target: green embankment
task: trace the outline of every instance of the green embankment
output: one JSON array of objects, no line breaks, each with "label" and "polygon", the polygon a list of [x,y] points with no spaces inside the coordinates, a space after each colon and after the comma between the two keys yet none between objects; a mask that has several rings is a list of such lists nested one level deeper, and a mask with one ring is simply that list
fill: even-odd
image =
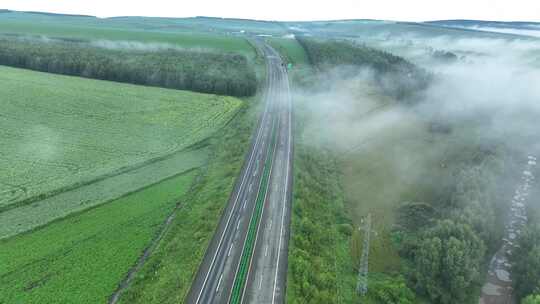
[{"label": "green embankment", "polygon": [[164,220],[178,204],[184,204],[182,199],[197,174],[197,169],[187,173],[176,176],[103,205],[50,224],[42,229],[0,241],[0,303],[18,304],[29,303],[105,303],[127,272],[160,229]]}]

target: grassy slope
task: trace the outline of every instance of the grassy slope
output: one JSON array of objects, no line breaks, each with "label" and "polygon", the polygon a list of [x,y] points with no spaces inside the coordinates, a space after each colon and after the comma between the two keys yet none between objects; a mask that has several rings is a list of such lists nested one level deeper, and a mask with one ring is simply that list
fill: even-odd
[{"label": "grassy slope", "polygon": [[5,206],[35,195],[72,184],[87,181],[121,168],[183,149],[208,137],[230,120],[239,108],[241,101],[235,98],[121,84],[110,82],[89,80],[73,77],[59,76],[16,69],[0,67],[0,85],[4,98],[4,110],[0,121],[2,146],[0,150],[3,156],[0,160],[0,166],[6,170],[0,179],[0,205]]},{"label": "grassy slope", "polygon": [[181,303],[185,297],[222,213],[239,172],[249,145],[250,136],[254,126],[256,107],[246,105],[238,114],[237,118],[211,139],[212,149],[209,162],[200,179],[186,198],[187,204],[180,209],[177,216],[170,229],[164,237],[161,245],[150,258],[132,285],[121,298],[121,303]]},{"label": "grassy slope", "polygon": [[107,204],[53,223],[42,229],[0,242],[0,303],[104,303],[117,286],[119,282],[157,232],[165,218],[188,189],[198,171],[192,172],[177,176],[124,197]]}]

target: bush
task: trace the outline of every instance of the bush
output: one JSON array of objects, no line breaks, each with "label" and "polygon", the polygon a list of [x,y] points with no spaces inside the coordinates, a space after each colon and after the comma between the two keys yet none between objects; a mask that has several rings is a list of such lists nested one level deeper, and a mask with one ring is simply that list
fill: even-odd
[{"label": "bush", "polygon": [[466,224],[456,223],[450,220],[438,221],[436,226],[425,232],[419,240],[418,247],[414,255],[415,277],[417,281],[417,288],[425,293],[435,303],[465,303],[468,295],[472,294],[471,289],[480,277],[480,266],[484,258],[485,248],[483,241],[478,237],[471,227]]},{"label": "bush", "polygon": [[370,286],[368,296],[372,299],[381,304],[411,304],[416,303],[415,299],[415,295],[412,290],[408,288],[403,277],[399,275],[397,278],[393,278],[387,277],[380,279],[375,279],[370,282]]},{"label": "bush", "polygon": [[525,304],[540,304],[540,295],[531,295],[527,297],[520,303]]}]

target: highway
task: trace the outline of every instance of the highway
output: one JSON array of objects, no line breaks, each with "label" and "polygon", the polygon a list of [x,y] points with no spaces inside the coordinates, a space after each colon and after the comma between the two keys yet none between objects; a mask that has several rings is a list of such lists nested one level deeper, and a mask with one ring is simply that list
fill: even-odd
[{"label": "highway", "polygon": [[[186,303],[195,304],[220,303],[230,303],[234,282],[247,282],[240,285],[241,297],[237,303],[284,303],[286,279],[292,181],[292,125],[291,102],[287,72],[278,53],[262,41],[253,41],[266,59],[267,75],[263,97],[264,108],[252,139],[251,146],[233,191],[187,296]],[[249,226],[252,221],[256,224],[254,248],[246,247]],[[259,211],[261,218],[257,221],[256,207],[258,193],[264,193],[259,200],[265,203]],[[246,274],[240,271],[240,260],[247,260],[249,267]],[[269,178],[263,179],[265,164],[269,170]]]}]

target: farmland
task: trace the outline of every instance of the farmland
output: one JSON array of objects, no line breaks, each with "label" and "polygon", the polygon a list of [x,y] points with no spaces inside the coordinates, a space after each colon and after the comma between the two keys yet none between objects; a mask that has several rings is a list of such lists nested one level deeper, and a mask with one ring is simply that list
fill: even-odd
[{"label": "farmland", "polygon": [[241,169],[242,163],[249,146],[250,135],[255,123],[258,111],[258,99],[253,98],[240,110],[237,117],[228,125],[213,136],[210,140],[210,151],[208,163],[204,168],[199,180],[183,200],[187,202],[184,207],[180,209],[168,232],[164,235],[162,244],[149,259],[133,282],[120,299],[120,303],[132,304],[171,303],[182,303],[190,287],[194,276],[202,260],[233,187],[235,180]]},{"label": "farmland", "polygon": [[127,272],[160,229],[164,220],[178,204],[184,203],[181,199],[188,190],[197,174],[197,169],[187,173],[175,176],[162,182],[145,188],[101,206],[50,224],[44,228],[31,233],[22,234],[7,240],[0,241],[0,303],[105,303]]},{"label": "farmland", "polygon": [[[234,98],[128,85],[62,76],[56,76],[5,67],[1,67],[1,87],[5,95],[4,108],[0,121],[2,131],[2,150],[1,167],[5,169],[0,181],[2,194],[0,205],[2,212],[15,212],[17,208],[48,197],[63,191],[72,189],[143,166],[152,159],[161,160],[205,139],[227,123],[235,114],[242,102]],[[201,165],[197,156],[170,158],[170,162],[180,165],[184,160],[186,165],[177,167],[179,172]],[[67,200],[64,204],[68,209],[81,210],[80,202]],[[158,182],[158,176],[141,172],[139,176],[147,176],[146,183]],[[104,197],[99,200],[91,200],[91,205],[103,201]],[[70,211],[65,210],[55,216],[63,216]],[[175,174],[164,171],[165,177]],[[138,186],[145,186],[140,180]]]},{"label": "farmland", "polygon": [[[93,17],[77,17],[55,16],[17,12],[0,14],[0,33],[7,34],[37,35],[50,37],[89,40],[133,41],[145,43],[166,43],[189,49],[206,49],[224,52],[240,53],[250,58],[254,58],[254,51],[244,38],[227,36],[209,32],[202,27],[192,26],[174,26],[174,22],[161,19],[139,20],[135,17],[127,18],[100,19]],[[158,23],[154,27],[150,26],[151,23]],[[188,18],[185,23],[190,24]]]},{"label": "farmland", "polygon": [[[3,13],[0,19],[4,59],[3,64],[43,71],[38,72],[0,66],[0,87],[4,109],[0,117],[2,149],[0,167],[6,169],[0,180],[0,303],[32,303],[37,302],[106,303],[146,249],[155,250],[134,280],[135,290],[130,285],[120,301],[151,303],[159,291],[170,295],[172,288],[153,289],[155,283],[143,279],[155,276],[155,261],[161,261],[163,275],[157,279],[161,287],[182,282],[180,292],[174,287],[174,293],[180,296],[186,292],[192,275],[206,247],[200,244],[208,241],[240,168],[257,108],[237,98],[140,85],[196,90],[231,95],[253,95],[257,81],[255,73],[244,79],[239,74],[263,69],[256,61],[255,52],[245,39],[195,30],[189,27],[152,30],[147,27],[171,26],[171,22],[164,20],[99,20],[95,18],[21,13]],[[227,90],[199,89],[193,86],[170,85],[172,80],[157,81],[161,68],[148,72],[156,66],[167,67],[168,75],[183,73],[195,83],[203,81],[211,84],[216,77],[251,87],[249,93],[233,93],[234,83],[224,84]],[[128,79],[136,75],[153,77],[150,83],[103,75],[120,75],[123,66]],[[157,235],[165,237],[163,242],[153,243]],[[101,73],[89,73],[89,68]],[[71,76],[102,79],[86,79]]]}]

